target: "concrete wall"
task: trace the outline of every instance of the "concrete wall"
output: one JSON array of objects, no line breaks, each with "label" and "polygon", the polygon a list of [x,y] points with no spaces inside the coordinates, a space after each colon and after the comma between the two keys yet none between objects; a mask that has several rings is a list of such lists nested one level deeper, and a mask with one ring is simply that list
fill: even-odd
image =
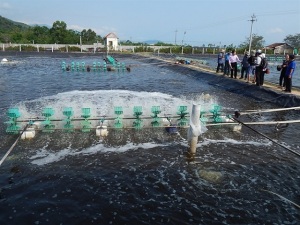
[{"label": "concrete wall", "polygon": [[60,49],[61,48],[65,48],[68,50],[69,47],[77,47],[82,49],[82,51],[86,51],[92,49],[100,48],[104,48],[104,45],[99,43],[95,43],[91,45],[81,45],[81,46],[78,44],[22,44],[4,43],[0,43],[1,50],[4,51],[5,51],[6,48],[11,47],[18,47],[22,52],[22,46],[32,46],[37,49],[38,52],[40,48],[42,48],[51,51],[56,51]]},{"label": "concrete wall", "polygon": [[[0,51],[4,51],[9,47],[18,47],[20,52],[21,50],[22,52],[22,46],[33,46],[38,52],[40,48],[41,48],[45,49],[49,51],[57,51],[61,48],[65,48],[68,50],[69,47],[77,47],[82,49],[82,51],[92,51],[90,52],[96,51],[97,48],[105,48],[106,46],[100,43],[95,43],[91,45],[87,45],[71,44],[24,44],[4,43],[0,43]],[[134,49],[142,46],[126,46],[116,45],[116,43],[113,43],[113,49],[109,49],[111,50],[123,52],[125,51],[134,52]],[[154,52],[157,51],[162,48],[169,48],[172,46],[156,46],[148,45],[150,46],[145,46],[151,48],[152,48]]]}]

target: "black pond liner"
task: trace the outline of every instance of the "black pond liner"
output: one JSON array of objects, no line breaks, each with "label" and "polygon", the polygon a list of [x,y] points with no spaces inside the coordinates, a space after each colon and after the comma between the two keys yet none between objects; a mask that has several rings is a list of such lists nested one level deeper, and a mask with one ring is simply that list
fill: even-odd
[{"label": "black pond liner", "polygon": [[[204,80],[208,84],[219,88],[226,91],[238,94],[254,99],[261,102],[268,102],[276,104],[282,107],[293,107],[300,106],[300,97],[291,93],[284,93],[279,89],[277,90],[262,86],[256,86],[255,84],[251,83],[242,82],[237,79],[231,78],[228,76],[219,75],[203,71],[194,68],[189,65],[173,64],[166,62],[165,66],[161,64],[161,67],[177,72],[177,73],[188,74],[200,80]],[[161,62],[164,60],[150,58],[152,59],[147,60],[148,63],[156,63]],[[266,84],[269,82],[265,82]]]}]

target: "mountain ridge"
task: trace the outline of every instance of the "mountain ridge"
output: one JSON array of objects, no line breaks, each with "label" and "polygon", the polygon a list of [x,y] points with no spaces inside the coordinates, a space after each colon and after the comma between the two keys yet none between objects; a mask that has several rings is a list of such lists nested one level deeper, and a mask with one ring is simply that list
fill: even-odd
[{"label": "mountain ridge", "polygon": [[31,26],[24,23],[14,21],[4,17],[0,16],[0,32],[8,32],[12,30],[25,30],[29,28]]}]

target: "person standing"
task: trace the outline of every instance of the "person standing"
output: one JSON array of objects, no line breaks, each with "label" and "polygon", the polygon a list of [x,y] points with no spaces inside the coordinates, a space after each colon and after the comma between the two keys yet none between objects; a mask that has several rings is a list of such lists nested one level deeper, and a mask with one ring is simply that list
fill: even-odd
[{"label": "person standing", "polygon": [[245,72],[245,79],[247,79],[249,71],[249,67],[250,65],[248,61],[249,57],[249,53],[250,52],[246,51],[244,56],[242,60],[242,64],[241,75],[239,79],[243,79],[244,75]]},{"label": "person standing", "polygon": [[285,90],[283,91],[291,93],[292,83],[292,79],[294,72],[296,68],[295,56],[293,55],[289,55],[289,61],[288,65],[286,69],[285,78]]},{"label": "person standing", "polygon": [[261,62],[260,67],[261,65],[261,71],[259,77],[259,86],[263,86],[264,82],[264,76],[265,76],[268,65],[268,63],[266,57],[264,53],[262,53],[260,57],[261,57]]},{"label": "person standing", "polygon": [[284,59],[280,68],[281,71],[279,79],[279,84],[278,88],[282,88],[282,90],[285,86],[284,79],[285,75],[289,60],[289,54],[285,54],[285,59]]},{"label": "person standing", "polygon": [[220,68],[222,73],[224,69],[224,51],[223,49],[220,53],[219,51],[218,58],[218,63],[216,73],[220,72],[219,71]]},{"label": "person standing", "polygon": [[247,80],[247,84],[248,83],[250,82],[250,75],[252,74],[254,78],[253,79],[253,83],[255,83],[255,74],[256,60],[255,51],[253,50],[251,50],[251,54],[249,58],[248,57],[249,68]]},{"label": "person standing", "polygon": [[229,64],[230,52],[229,52],[225,54],[225,62],[224,71],[223,75],[225,75],[229,76],[229,68],[230,68]]},{"label": "person standing", "polygon": [[259,48],[259,50],[257,50],[256,57],[257,55],[256,60],[255,65],[256,63],[255,72],[255,76],[254,80],[255,80],[257,86],[261,86],[260,82],[261,80],[260,75],[261,77],[261,73],[263,68],[261,64],[262,62],[262,58],[261,56],[262,52]]},{"label": "person standing", "polygon": [[229,65],[231,69],[231,78],[233,78],[233,74],[235,79],[237,78],[237,63],[240,62],[240,61],[237,55],[235,50],[232,50],[232,54],[229,58]]}]

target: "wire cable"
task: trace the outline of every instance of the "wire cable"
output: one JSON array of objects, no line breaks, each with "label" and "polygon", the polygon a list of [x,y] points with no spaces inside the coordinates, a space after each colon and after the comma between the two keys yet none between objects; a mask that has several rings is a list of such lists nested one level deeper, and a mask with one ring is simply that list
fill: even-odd
[{"label": "wire cable", "polygon": [[18,137],[11,147],[10,148],[3,157],[0,162],[0,167],[4,161],[8,156],[10,153],[14,148],[18,142],[21,137],[23,133],[27,128],[29,125],[28,123],[20,133]]},{"label": "wire cable", "polygon": [[[264,137],[272,142],[289,151],[300,157],[300,153],[297,152],[287,147],[280,143],[279,143],[266,135],[256,130],[250,126],[249,126],[241,121],[234,117],[230,118],[232,119],[237,122],[248,128],[258,134]],[[229,118],[231,117],[227,117]]]}]

